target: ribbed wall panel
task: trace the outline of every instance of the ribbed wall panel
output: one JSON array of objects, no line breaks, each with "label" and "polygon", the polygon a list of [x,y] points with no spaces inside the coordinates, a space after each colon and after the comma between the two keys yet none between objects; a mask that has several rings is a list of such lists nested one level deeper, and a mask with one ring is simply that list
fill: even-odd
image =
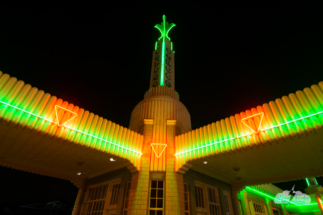
[{"label": "ribbed wall panel", "polygon": [[[35,130],[49,135],[99,150],[130,160],[138,170],[140,166],[140,156],[137,152],[142,153],[143,136],[130,130],[105,119],[67,102],[57,98],[43,91],[26,84],[22,81],[17,81],[17,79],[1,72],[0,73],[0,101],[5,102],[16,107],[16,108],[10,106],[2,103],[0,105],[0,116],[5,122]],[[56,120],[55,105],[61,106],[78,114],[78,116],[65,125],[70,128],[56,126]],[[58,113],[59,119],[68,118],[71,114],[68,112],[61,110]],[[116,144],[111,144],[99,139],[101,138]],[[29,112],[31,113],[22,112],[19,108]]]},{"label": "ribbed wall panel", "polygon": [[[175,140],[176,170],[179,170],[186,162],[195,159],[216,154],[229,153],[236,150],[242,150],[252,146],[271,144],[273,142],[285,141],[299,138],[323,129],[323,113],[319,113],[323,111],[323,81],[316,85],[314,85],[310,88],[306,88],[302,91],[298,91],[283,97],[257,107],[224,119],[192,131],[176,136]],[[260,127],[261,131],[257,134],[252,134],[252,130],[241,123],[241,119],[261,112],[265,113]],[[256,117],[248,120],[249,125],[253,126],[258,123],[261,117]]]},{"label": "ribbed wall panel", "polygon": [[150,97],[160,95],[164,95],[172,97],[176,99],[177,100],[179,100],[179,95],[176,91],[171,88],[164,86],[159,86],[157,87],[151,88],[145,93],[144,98],[145,99],[149,98]]},{"label": "ribbed wall panel", "polygon": [[166,120],[176,120],[178,125],[181,129],[181,133],[187,132],[191,130],[191,122],[190,115],[185,106],[180,102],[171,97],[165,96],[155,96],[144,100],[139,103],[134,109],[131,116],[130,124],[129,128],[134,131],[139,132],[143,122],[143,119],[154,119],[154,125],[153,140],[157,143],[165,143],[166,139]]}]

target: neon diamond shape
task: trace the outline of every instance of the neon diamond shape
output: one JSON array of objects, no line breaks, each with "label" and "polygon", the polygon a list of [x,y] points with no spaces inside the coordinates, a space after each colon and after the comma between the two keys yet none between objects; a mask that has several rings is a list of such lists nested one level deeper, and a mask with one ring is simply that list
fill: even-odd
[{"label": "neon diamond shape", "polygon": [[[159,158],[165,150],[167,146],[167,144],[157,143],[151,143],[152,148],[157,158]],[[160,152],[158,156],[154,147],[156,147],[157,146],[163,146],[163,148],[161,152]]]},{"label": "neon diamond shape", "polygon": [[[252,132],[256,134],[259,133],[260,129],[260,126],[262,122],[264,114],[265,113],[261,112],[256,114],[255,114],[245,118],[241,119],[241,122],[246,126],[252,130]],[[254,122],[256,126],[256,130],[246,123],[248,119],[256,117],[257,116],[261,116],[261,118],[258,126],[257,127],[256,122],[254,119]]]}]

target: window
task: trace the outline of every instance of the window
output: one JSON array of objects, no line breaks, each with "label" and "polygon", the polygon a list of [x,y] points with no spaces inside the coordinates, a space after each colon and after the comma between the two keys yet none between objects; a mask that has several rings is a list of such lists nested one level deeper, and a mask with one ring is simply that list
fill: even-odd
[{"label": "window", "polygon": [[164,181],[162,180],[152,180],[150,184],[150,191],[149,210],[149,215],[163,215],[164,201]]},{"label": "window", "polygon": [[189,185],[186,183],[184,183],[184,197],[185,215],[190,215],[190,208],[189,193]]},{"label": "window", "polygon": [[204,204],[203,193],[203,188],[198,186],[195,186],[195,190],[196,202],[196,207],[200,208],[204,208]]},{"label": "window", "polygon": [[123,215],[127,215],[129,202],[129,198],[131,185],[131,182],[128,182],[126,186],[124,198],[123,214]]},{"label": "window", "polygon": [[219,189],[215,188],[208,187],[208,195],[209,205],[210,215],[221,215],[221,211],[219,195],[218,190]]},{"label": "window", "polygon": [[105,203],[106,196],[108,188],[108,184],[106,184],[106,185],[94,187],[95,188],[89,188],[85,197],[85,198],[83,206],[82,214],[87,215],[91,215],[93,214],[98,215],[102,215]]},{"label": "window", "polygon": [[265,206],[255,203],[253,203],[255,214],[258,215],[266,214],[264,207]]},{"label": "window", "polygon": [[233,208],[232,203],[231,196],[230,192],[226,191],[223,191],[224,201],[225,205],[226,215],[233,215]]},{"label": "window", "polygon": [[118,184],[114,184],[113,186],[112,193],[110,201],[110,205],[114,205],[117,204],[119,190],[120,188],[120,183]]}]

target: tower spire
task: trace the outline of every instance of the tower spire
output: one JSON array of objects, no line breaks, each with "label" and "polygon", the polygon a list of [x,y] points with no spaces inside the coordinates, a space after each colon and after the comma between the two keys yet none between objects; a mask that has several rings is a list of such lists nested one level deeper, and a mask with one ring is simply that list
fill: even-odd
[{"label": "tower spire", "polygon": [[151,76],[150,88],[160,86],[165,86],[174,89],[174,52],[172,49],[172,44],[168,35],[169,31],[176,25],[173,23],[167,23],[165,14],[163,17],[163,22],[154,26],[160,31],[161,35],[156,43],[155,51],[153,53],[153,58]]}]

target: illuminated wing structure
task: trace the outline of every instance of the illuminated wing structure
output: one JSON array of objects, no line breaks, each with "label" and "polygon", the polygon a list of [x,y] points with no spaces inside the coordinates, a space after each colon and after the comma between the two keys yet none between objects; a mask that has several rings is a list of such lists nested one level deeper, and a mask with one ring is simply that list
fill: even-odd
[{"label": "illuminated wing structure", "polygon": [[[140,160],[143,140],[143,136],[135,132],[116,124],[101,117],[40,90],[1,72],[0,75],[0,113],[1,121],[0,136],[3,137],[0,143],[0,163],[5,166],[17,167],[22,170],[62,178],[73,180],[78,171],[83,172],[82,176],[86,175],[90,176],[98,171],[107,170],[112,170],[123,166],[136,171],[140,170]],[[112,166],[109,161],[111,157],[116,158],[117,162]]]}]

